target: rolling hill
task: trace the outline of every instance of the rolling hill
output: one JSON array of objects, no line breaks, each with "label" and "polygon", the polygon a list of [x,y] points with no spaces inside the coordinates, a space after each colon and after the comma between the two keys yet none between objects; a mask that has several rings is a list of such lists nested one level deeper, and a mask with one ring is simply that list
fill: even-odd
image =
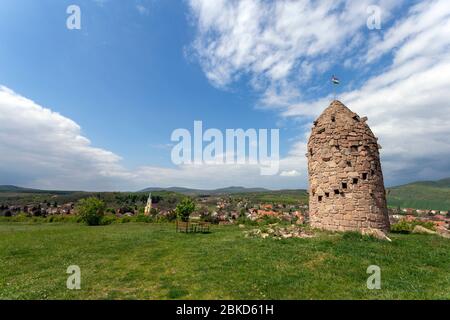
[{"label": "rolling hill", "polygon": [[[446,178],[438,181],[419,181],[399,186],[391,187],[387,189],[388,195],[388,205],[392,207],[443,210],[450,210],[450,178]],[[279,202],[294,203],[299,201],[306,202],[308,196],[306,190],[270,190],[262,188],[249,188],[232,186],[232,187],[209,190],[194,189],[177,187],[165,188],[147,188],[138,192],[152,192],[163,193],[167,192],[182,195],[191,196],[208,195],[212,196],[219,195],[230,195],[246,197],[256,201],[267,202]],[[92,195],[102,195],[108,198],[114,197],[116,193],[94,192],[54,191],[24,188],[8,185],[0,185],[0,200],[12,200],[23,199],[23,201],[27,201],[31,198],[38,200],[46,199],[53,195],[57,195],[65,201],[75,201],[81,198]]]},{"label": "rolling hill", "polygon": [[438,181],[420,181],[396,187],[388,188],[388,202],[389,206],[396,207],[423,209],[446,210],[450,210],[450,178],[446,178]]},{"label": "rolling hill", "polygon": [[34,192],[36,193],[40,191],[40,190],[35,189],[31,189],[19,187],[11,185],[0,185],[0,192],[14,192],[18,193],[23,192]]},{"label": "rolling hill", "polygon": [[0,193],[5,193],[26,194],[55,194],[64,195],[78,192],[80,191],[69,191],[49,190],[45,190],[29,188],[25,188],[12,185],[0,185]]},{"label": "rolling hill", "polygon": [[226,194],[245,193],[266,192],[270,192],[270,190],[262,188],[248,188],[235,186],[231,186],[231,187],[215,189],[211,190],[201,189],[194,189],[179,187],[160,188],[156,187],[147,188],[138,192],[149,192],[164,191],[168,191],[175,192],[187,195],[213,195]]}]

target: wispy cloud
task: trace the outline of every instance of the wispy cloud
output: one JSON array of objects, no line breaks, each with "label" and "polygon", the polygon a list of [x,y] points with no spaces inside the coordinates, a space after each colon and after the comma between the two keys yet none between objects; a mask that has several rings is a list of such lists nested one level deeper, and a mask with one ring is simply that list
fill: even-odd
[{"label": "wispy cloud", "polygon": [[[366,22],[366,9],[369,4],[378,4],[382,9],[384,26],[390,14],[401,2],[376,1],[282,1],[271,2],[246,0],[230,2],[222,1],[216,4],[200,0],[190,0],[191,10],[198,24],[198,35],[194,44],[202,67],[209,80],[216,86],[228,86],[244,74],[250,76],[253,88],[260,93],[261,102],[276,109],[281,117],[294,119],[300,117],[312,120],[330,103],[331,96],[318,97],[311,101],[303,97],[313,70],[316,77],[326,73],[332,64],[340,64],[354,70],[355,74],[370,69],[372,75],[360,87],[340,94],[339,98],[351,108],[362,115],[368,115],[373,130],[384,147],[382,151],[387,183],[406,181],[418,178],[437,178],[450,174],[450,143],[448,139],[450,132],[450,78],[447,74],[450,70],[450,3],[445,0],[423,1],[411,6],[389,27],[368,37],[362,32]],[[309,129],[304,127],[304,136],[292,149],[289,163],[296,163],[298,172],[305,173],[306,168],[303,161]]]},{"label": "wispy cloud", "polygon": [[137,4],[136,7],[137,11],[142,15],[148,15],[150,11],[149,8],[142,4]]},{"label": "wispy cloud", "polygon": [[287,105],[301,96],[300,85],[312,77],[313,73],[318,74],[328,71],[333,63],[339,63],[345,53],[351,53],[352,48],[360,44],[362,37],[362,29],[366,27],[368,5],[379,4],[383,9],[385,21],[390,18],[390,10],[400,5],[403,1],[371,1],[367,0],[357,1],[344,0],[332,1],[292,1],[288,0],[272,1],[245,0],[234,1],[189,0],[190,8],[197,25],[198,33],[193,46],[203,69],[209,80],[218,87],[226,87],[244,75],[249,76],[252,87],[262,94],[262,103],[271,106]]}]

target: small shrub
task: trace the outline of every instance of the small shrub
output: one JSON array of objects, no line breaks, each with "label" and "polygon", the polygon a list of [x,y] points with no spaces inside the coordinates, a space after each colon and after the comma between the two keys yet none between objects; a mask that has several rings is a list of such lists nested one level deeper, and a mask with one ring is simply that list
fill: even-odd
[{"label": "small shrub", "polygon": [[408,221],[404,219],[402,219],[397,223],[392,225],[391,228],[391,232],[396,233],[408,234],[412,232],[413,231],[415,226],[419,225],[423,227],[431,230],[435,230],[435,226],[432,222],[428,222],[418,221],[417,220],[413,221]]},{"label": "small shrub", "polygon": [[236,224],[240,224],[254,226],[258,225],[258,222],[256,221],[254,221],[244,216],[240,216],[236,221]]},{"label": "small shrub", "polygon": [[77,211],[82,221],[88,225],[93,226],[100,225],[104,215],[105,207],[105,203],[97,198],[92,197],[90,198],[80,200],[77,205]]},{"label": "small shrub", "polygon": [[423,227],[431,230],[436,231],[436,229],[434,223],[430,222],[415,221],[414,224],[415,225],[419,225]]},{"label": "small shrub", "polygon": [[184,198],[177,206],[175,210],[176,213],[178,218],[183,221],[188,221],[189,219],[190,214],[191,214],[195,211],[195,207],[196,207],[195,203],[192,199],[188,198]]},{"label": "small shrub", "polygon": [[391,232],[395,233],[399,233],[406,234],[411,233],[413,229],[413,224],[405,220],[402,220],[397,223],[392,225],[391,226]]},{"label": "small shrub", "polygon": [[279,218],[271,216],[265,215],[259,220],[260,224],[272,224],[279,223],[282,221]]},{"label": "small shrub", "polygon": [[138,222],[145,223],[149,223],[153,221],[152,217],[144,215],[145,214],[139,214],[135,217],[135,221]]},{"label": "small shrub", "polygon": [[104,216],[103,216],[101,220],[101,225],[109,225],[115,222],[116,222],[117,219],[116,216],[109,214]]},{"label": "small shrub", "polygon": [[122,217],[120,220],[120,223],[130,223],[132,220],[132,218],[128,216],[124,216],[126,217]]}]

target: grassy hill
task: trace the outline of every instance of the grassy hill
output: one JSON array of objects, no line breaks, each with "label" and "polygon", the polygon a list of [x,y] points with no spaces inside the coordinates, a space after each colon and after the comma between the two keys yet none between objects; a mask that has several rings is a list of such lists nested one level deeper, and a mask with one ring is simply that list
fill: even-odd
[{"label": "grassy hill", "polygon": [[388,202],[389,206],[407,208],[443,210],[450,210],[450,178],[437,181],[420,181],[396,187],[388,188]]}]

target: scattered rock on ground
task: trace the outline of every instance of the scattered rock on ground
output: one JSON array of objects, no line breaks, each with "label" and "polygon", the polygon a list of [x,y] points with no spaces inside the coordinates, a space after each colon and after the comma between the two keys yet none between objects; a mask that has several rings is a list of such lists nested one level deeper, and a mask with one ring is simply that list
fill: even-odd
[{"label": "scattered rock on ground", "polygon": [[381,240],[385,240],[391,242],[392,240],[382,231],[378,229],[377,229],[368,228],[364,229],[360,232],[364,235],[371,236],[377,239]]},{"label": "scattered rock on ground", "polygon": [[449,238],[450,240],[450,231],[444,227],[438,227],[436,230],[438,235],[445,238]]},{"label": "scattered rock on ground", "polygon": [[445,238],[450,239],[450,231],[444,228],[440,228],[436,229],[437,232],[441,237]]},{"label": "scattered rock on ground", "polygon": [[310,231],[308,231],[295,225],[292,225],[284,227],[277,224],[272,224],[267,226],[256,229],[249,230],[244,232],[246,237],[257,237],[265,239],[266,238],[282,239],[295,238],[310,238],[315,235]]},{"label": "scattered rock on ground", "polygon": [[412,233],[425,234],[436,234],[436,232],[432,230],[431,230],[419,225],[416,225],[413,230]]}]

